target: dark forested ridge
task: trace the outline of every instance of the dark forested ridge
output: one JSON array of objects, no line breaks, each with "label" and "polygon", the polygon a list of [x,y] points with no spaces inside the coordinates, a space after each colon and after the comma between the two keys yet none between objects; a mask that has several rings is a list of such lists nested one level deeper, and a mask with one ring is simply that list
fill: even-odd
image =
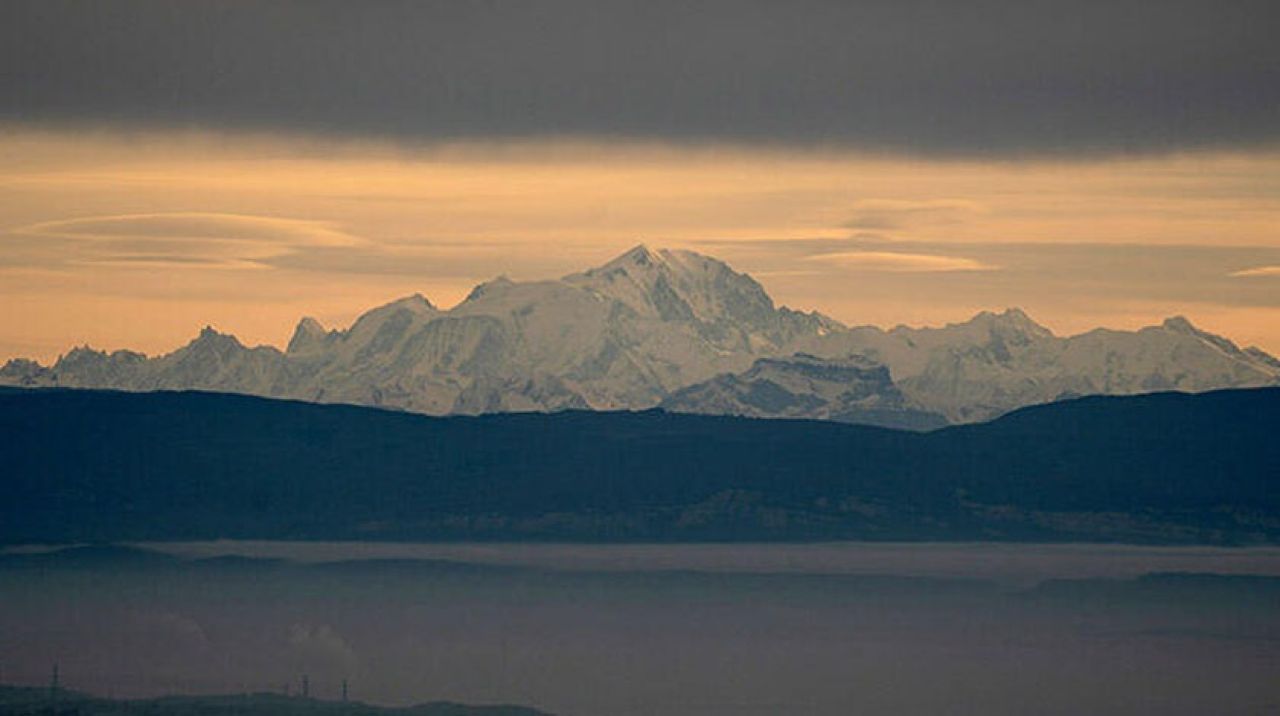
[{"label": "dark forested ridge", "polygon": [[1280,388],[1081,399],[1019,410],[989,423],[917,433],[831,423],[668,414],[663,412],[516,414],[439,418],[362,408],[192,392],[130,393],[60,390],[0,391],[1,539],[6,543],[227,538],[428,540],[433,539],[650,540],[995,539],[1248,543],[1280,541]]},{"label": "dark forested ridge", "polygon": [[443,702],[404,707],[381,707],[358,702],[330,701],[265,693],[199,696],[175,696],[147,699],[111,699],[95,697],[69,690],[27,687],[0,686],[0,716],[444,716],[549,716],[545,712],[517,706],[472,706]]}]

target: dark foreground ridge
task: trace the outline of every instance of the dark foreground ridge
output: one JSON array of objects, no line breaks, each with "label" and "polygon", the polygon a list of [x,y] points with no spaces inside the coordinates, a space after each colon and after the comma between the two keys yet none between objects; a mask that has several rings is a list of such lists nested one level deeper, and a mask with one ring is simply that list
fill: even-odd
[{"label": "dark foreground ridge", "polygon": [[357,407],[313,404],[213,393],[128,393],[58,390],[0,391],[0,491],[0,540],[7,543],[234,538],[270,539],[687,541],[706,540],[1054,540],[1232,544],[1280,542],[1280,388],[1086,398],[1024,409],[988,423],[920,433],[829,423],[668,414],[571,412],[436,418]]},{"label": "dark foreground ridge", "polygon": [[431,703],[399,708],[381,707],[358,702],[330,701],[265,693],[236,695],[172,696],[148,699],[110,699],[94,697],[70,690],[0,685],[0,716],[223,716],[550,716],[545,712],[519,706],[471,706],[446,702]]}]

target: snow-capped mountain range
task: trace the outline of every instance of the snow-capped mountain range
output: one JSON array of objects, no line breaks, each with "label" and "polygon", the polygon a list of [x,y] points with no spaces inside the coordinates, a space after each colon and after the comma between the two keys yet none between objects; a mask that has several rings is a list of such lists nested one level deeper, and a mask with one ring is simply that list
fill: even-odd
[{"label": "snow-capped mountain range", "polygon": [[652,250],[640,245],[602,266],[556,280],[523,282],[500,278],[481,284],[459,305],[443,311],[419,294],[367,311],[345,330],[332,330],[304,317],[284,352],[271,347],[245,347],[234,337],[206,327],[194,341],[170,354],[152,357],[125,350],[108,353],[85,347],[72,349],[51,367],[16,358],[0,369],[0,384],[136,390],[197,389],[388,407],[431,414],[664,407],[689,412],[826,419],[916,428],[987,419],[1018,407],[1079,395],[1280,385],[1280,361],[1256,348],[1240,349],[1229,340],[1198,330],[1182,317],[1134,332],[1101,329],[1059,338],[1018,310],[979,314],[968,322],[936,328],[849,328],[826,316],[778,307],[757,282],[720,261],[690,251]]}]

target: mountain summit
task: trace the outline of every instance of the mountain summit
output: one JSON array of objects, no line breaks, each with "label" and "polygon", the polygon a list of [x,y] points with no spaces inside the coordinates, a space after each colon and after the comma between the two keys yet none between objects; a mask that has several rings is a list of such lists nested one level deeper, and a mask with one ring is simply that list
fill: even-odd
[{"label": "mountain summit", "polygon": [[300,320],[285,352],[268,347],[249,348],[208,326],[189,345],[154,359],[127,350],[108,354],[85,347],[72,350],[50,367],[15,359],[0,369],[0,384],[137,390],[198,389],[388,407],[431,414],[666,407],[678,411],[828,419],[919,427],[986,419],[1015,408],[1067,396],[1262,386],[1280,384],[1280,361],[1255,348],[1242,349],[1177,317],[1133,333],[1100,329],[1074,337],[1057,337],[1016,307],[938,328],[848,328],[825,316],[779,307],[756,280],[707,255],[638,245],[603,265],[555,280],[517,281],[502,277],[481,284],[459,305],[443,311],[418,293],[368,311],[346,329],[327,329],[312,317]]}]

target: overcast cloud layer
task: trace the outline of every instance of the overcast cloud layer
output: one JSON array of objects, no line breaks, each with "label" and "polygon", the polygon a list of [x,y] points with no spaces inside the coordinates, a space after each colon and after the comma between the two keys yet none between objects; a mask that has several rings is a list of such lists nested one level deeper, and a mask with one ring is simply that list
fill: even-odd
[{"label": "overcast cloud layer", "polygon": [[460,138],[582,136],[795,144],[831,143],[866,149],[948,155],[1094,153],[1243,147],[1280,140],[1280,10],[1274,0],[1133,2],[849,2],[729,0],[533,2],[311,0],[306,2],[127,0],[8,0],[0,5],[0,120],[23,123],[69,122],[123,126],[190,126],[381,137],[422,141]]}]

